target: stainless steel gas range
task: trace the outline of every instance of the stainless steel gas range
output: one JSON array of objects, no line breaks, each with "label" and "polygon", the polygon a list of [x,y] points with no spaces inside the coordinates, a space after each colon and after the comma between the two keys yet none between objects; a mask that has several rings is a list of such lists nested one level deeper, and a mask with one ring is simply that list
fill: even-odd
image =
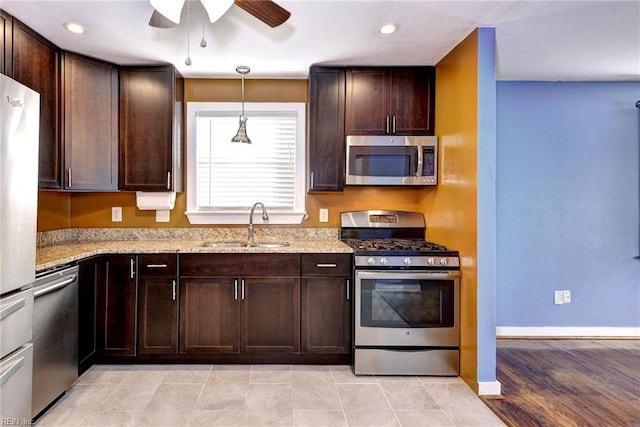
[{"label": "stainless steel gas range", "polygon": [[371,210],[342,213],[340,234],[343,241],[354,249],[354,374],[458,376],[459,372],[460,294],[460,273],[458,252],[425,240],[426,227],[424,216],[417,212]]}]

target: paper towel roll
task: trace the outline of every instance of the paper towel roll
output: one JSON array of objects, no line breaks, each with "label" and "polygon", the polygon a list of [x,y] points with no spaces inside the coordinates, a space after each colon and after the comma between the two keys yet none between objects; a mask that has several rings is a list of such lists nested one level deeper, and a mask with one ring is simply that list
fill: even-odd
[{"label": "paper towel roll", "polygon": [[176,192],[136,192],[136,203],[139,210],[170,210],[174,208],[175,204]]}]

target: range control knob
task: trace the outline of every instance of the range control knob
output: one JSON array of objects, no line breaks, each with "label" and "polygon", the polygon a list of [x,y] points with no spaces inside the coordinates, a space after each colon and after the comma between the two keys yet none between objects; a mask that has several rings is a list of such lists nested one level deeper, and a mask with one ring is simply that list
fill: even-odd
[{"label": "range control knob", "polygon": [[447,259],[444,257],[440,259],[440,265],[445,266],[447,265]]},{"label": "range control knob", "polygon": [[386,257],[382,257],[380,260],[380,264],[383,265],[387,265],[388,263],[388,259]]},{"label": "range control knob", "polygon": [[427,264],[431,266],[435,265],[435,263],[434,258],[430,257],[427,260]]},{"label": "range control knob", "polygon": [[374,265],[375,263],[375,259],[374,257],[370,257],[369,259],[368,257],[367,263],[370,265]]},{"label": "range control knob", "polygon": [[412,264],[412,259],[409,257],[408,257],[404,259],[404,265],[409,266]]}]

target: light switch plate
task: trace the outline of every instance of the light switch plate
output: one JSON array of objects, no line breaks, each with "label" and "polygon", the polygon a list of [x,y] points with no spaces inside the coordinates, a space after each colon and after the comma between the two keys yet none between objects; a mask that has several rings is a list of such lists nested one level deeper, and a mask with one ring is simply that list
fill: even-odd
[{"label": "light switch plate", "polygon": [[170,220],[170,210],[156,210],[156,222],[169,222]]},{"label": "light switch plate", "polygon": [[322,209],[319,209],[319,222],[328,222],[328,209],[324,208],[320,208]]}]

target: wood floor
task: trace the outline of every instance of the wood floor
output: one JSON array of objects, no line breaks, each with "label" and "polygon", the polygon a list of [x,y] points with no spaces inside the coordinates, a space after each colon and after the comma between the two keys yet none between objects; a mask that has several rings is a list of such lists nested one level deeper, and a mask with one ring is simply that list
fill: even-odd
[{"label": "wood floor", "polygon": [[497,379],[502,385],[502,399],[484,398],[486,404],[510,426],[581,426],[613,427],[622,426],[640,427],[640,340],[568,340],[498,339],[497,344]]}]

